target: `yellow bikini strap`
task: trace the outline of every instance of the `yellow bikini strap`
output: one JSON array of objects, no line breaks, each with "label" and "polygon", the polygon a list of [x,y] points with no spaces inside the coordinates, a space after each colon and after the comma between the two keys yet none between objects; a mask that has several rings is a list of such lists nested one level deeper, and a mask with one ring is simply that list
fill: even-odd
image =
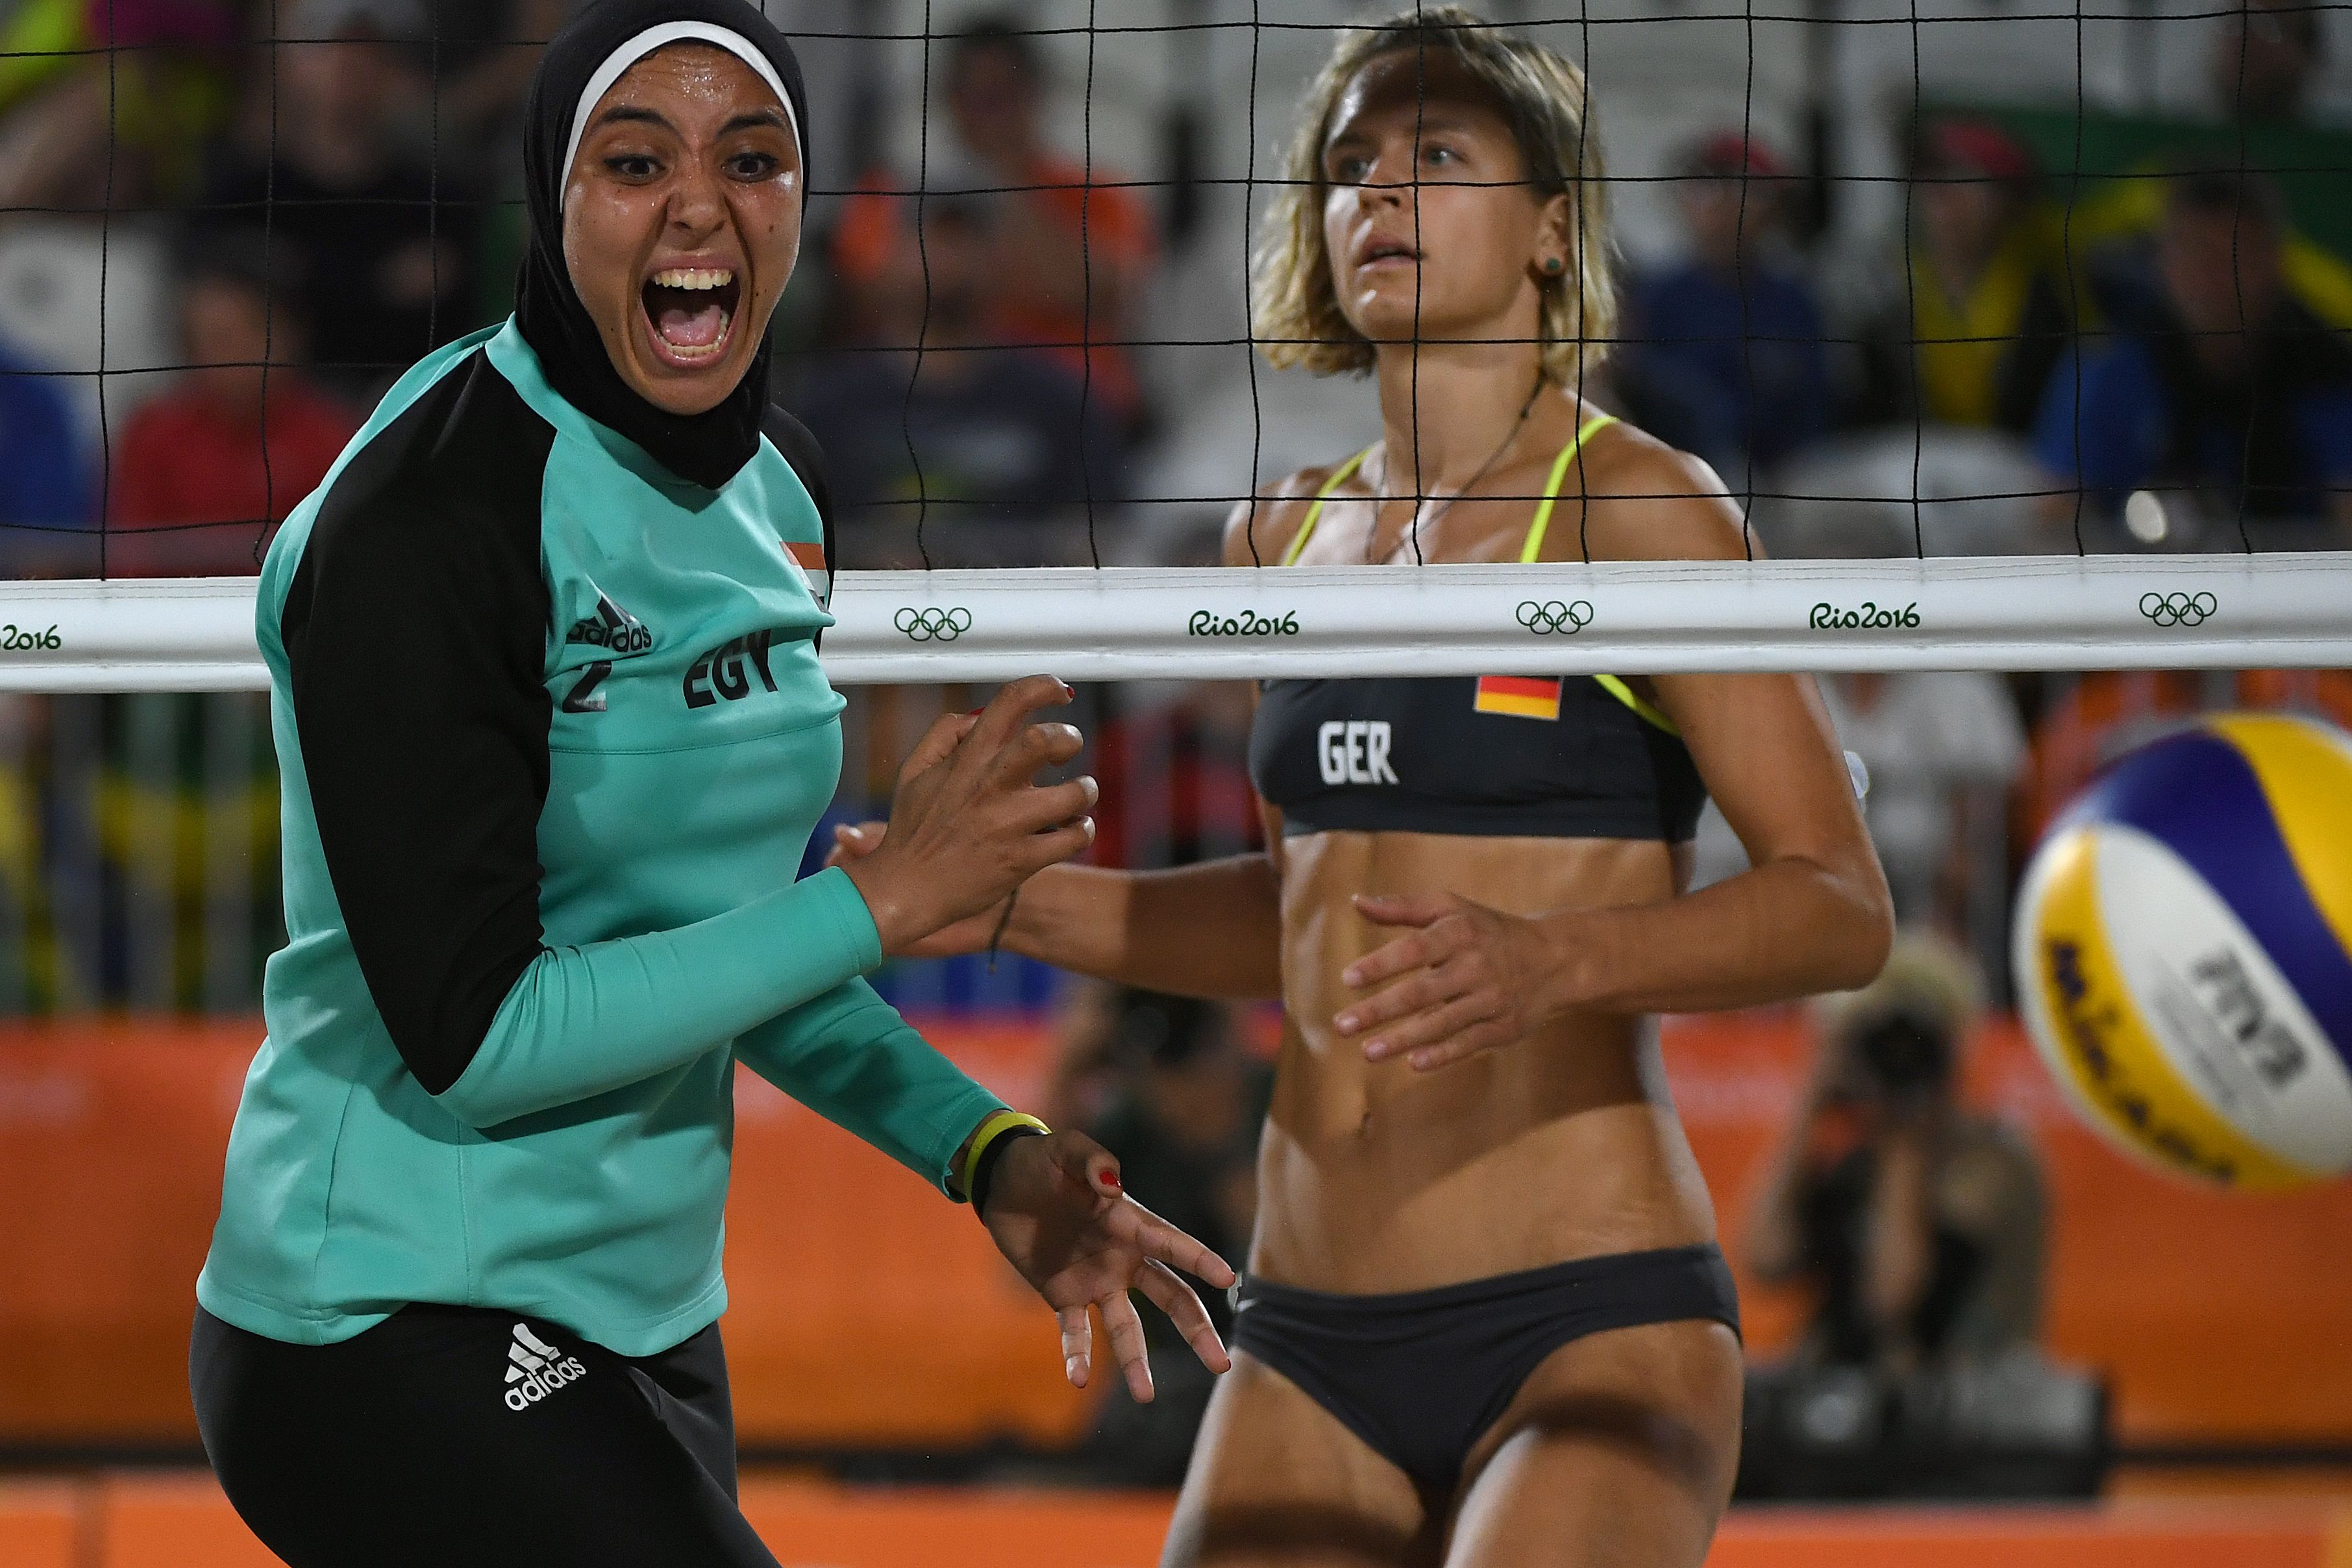
[{"label": "yellow bikini strap", "polygon": [[1668,735],[1679,737],[1679,727],[1661,710],[1640,696],[1620,677],[1607,674],[1595,674],[1591,677],[1608,693],[1643,720]]},{"label": "yellow bikini strap", "polygon": [[1360,451],[1332,473],[1318,492],[1298,530],[1294,536],[1279,564],[1286,566],[1295,564],[1317,526],[1328,496],[1357,472],[1372,448],[1369,446]]},{"label": "yellow bikini strap", "polygon": [[1587,441],[1600,430],[1616,422],[1614,415],[1599,413],[1586,421],[1555,459],[1519,558],[1521,564],[1531,564],[1539,560],[1541,549],[1554,507],[1555,502],[1569,465],[1578,457]]},{"label": "yellow bikini strap", "polygon": [[[1555,503],[1567,470],[1593,434],[1616,421],[1613,415],[1600,413],[1587,420],[1556,458],[1520,556],[1521,564],[1538,563]],[[1679,730],[1668,716],[1635,693],[1626,682],[1612,674],[1596,674],[1591,677],[1607,693],[1649,724],[1669,735],[1679,736]]]}]

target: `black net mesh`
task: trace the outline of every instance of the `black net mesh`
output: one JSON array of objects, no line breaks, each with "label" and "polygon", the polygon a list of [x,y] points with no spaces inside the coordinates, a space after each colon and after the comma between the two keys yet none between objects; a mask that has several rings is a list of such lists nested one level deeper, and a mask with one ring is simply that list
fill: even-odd
[{"label": "black net mesh", "polygon": [[[2284,550],[2339,545],[2352,470],[2351,79],[2337,64],[2338,5],[2151,0],[2067,8],[2002,1],[1587,2],[1418,12],[1416,81],[1463,36],[1500,29],[1538,42],[1584,72],[1590,106],[1559,156],[1580,181],[1570,267],[1612,277],[1622,307],[1552,382],[1706,461],[1738,504],[1750,549],[1786,558]],[[1320,0],[774,2],[808,68],[816,155],[801,263],[779,313],[776,399],[812,424],[830,457],[843,568],[1180,565],[1215,561],[1232,507],[1298,471],[1327,471],[1384,434],[1372,384],[1268,363],[1360,346],[1351,334],[1252,316],[1250,259],[1301,188],[1290,137],[1343,27],[1389,23],[1401,9]],[[521,239],[518,108],[530,68],[570,0],[23,0],[0,11],[0,574],[69,580],[247,574],[394,378],[436,344],[505,318]],[[276,924],[268,724],[247,697],[0,700],[0,777],[29,824],[0,905],[0,1011],[100,1003],[247,1007]],[[2180,713],[2237,703],[2352,716],[2340,673],[2209,672],[1916,686],[1925,731],[1958,733],[1941,838],[1881,846],[1906,901],[1999,951],[2010,873],[2040,821],[2105,755]],[[1127,682],[1085,695],[1108,861],[1168,864],[1253,841],[1244,698],[1171,674],[1165,691]],[[861,688],[848,714],[841,818],[869,813],[930,715],[984,695],[964,689]],[[1370,465],[1391,561],[1452,559],[1445,516],[1465,475],[1425,484],[1417,420],[1412,454]],[[1049,982],[1012,965],[908,967],[891,984],[916,1003],[1035,1002]],[[1859,685],[1832,684],[1851,745],[1924,757],[1920,742]],[[1591,486],[1569,465],[1550,536],[1585,553]],[[1421,310],[1412,331],[1433,362],[1460,346]]]},{"label": "black net mesh", "polygon": [[[1542,43],[1589,72],[1591,110],[1577,129],[1609,153],[1577,251],[1613,274],[1625,304],[1573,389],[1714,464],[1769,549],[1826,556],[2333,545],[2352,454],[2352,232],[2331,189],[2345,166],[2326,5],[2147,4],[2105,9],[1981,5],[1499,5],[1491,19],[1424,11],[1422,41],[1494,26]],[[1254,349],[1309,346],[1296,330],[1249,320],[1245,251],[1294,178],[1282,150],[1337,26],[1384,19],[1361,7],[1178,0],[1132,6],[807,4],[769,7],[809,53],[819,129],[807,250],[782,316],[779,398],[818,423],[842,471],[845,565],[1101,563],[1199,559],[1222,512],[1301,461],[1332,462],[1370,437],[1370,400],[1291,376],[1267,385]],[[0,353],[15,432],[0,517],[12,575],[100,578],[246,571],[385,384],[429,347],[504,314],[519,236],[514,110],[541,37],[568,12],[562,0],[479,5],[407,0],[26,0],[0,40]],[[1390,497],[1412,504],[1409,554],[1444,497],[1399,461]]]}]

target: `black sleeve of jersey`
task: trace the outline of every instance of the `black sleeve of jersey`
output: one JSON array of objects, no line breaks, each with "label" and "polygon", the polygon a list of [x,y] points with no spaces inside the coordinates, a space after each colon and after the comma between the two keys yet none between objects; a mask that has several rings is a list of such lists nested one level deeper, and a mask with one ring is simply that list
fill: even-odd
[{"label": "black sleeve of jersey", "polygon": [[829,571],[837,570],[835,519],[822,449],[813,434],[793,415],[772,402],[768,405],[762,423],[763,432],[790,464],[811,496],[820,517],[824,564]]},{"label": "black sleeve of jersey", "polygon": [[279,622],[302,766],[330,878],[362,972],[393,1042],[425,1089],[438,1095],[465,1072],[515,981],[542,951],[537,828],[550,782],[544,642],[552,612],[540,561],[541,483],[553,433],[482,357],[447,375],[352,457],[324,500],[288,591]]}]

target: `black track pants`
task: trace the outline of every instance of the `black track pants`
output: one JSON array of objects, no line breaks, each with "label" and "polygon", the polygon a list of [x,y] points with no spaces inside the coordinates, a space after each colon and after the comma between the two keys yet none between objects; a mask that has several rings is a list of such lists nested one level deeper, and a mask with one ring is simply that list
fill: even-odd
[{"label": "black track pants", "polygon": [[259,1539],[294,1568],[413,1568],[432,1564],[616,1568],[777,1568],[737,1507],[734,1434],[723,1352],[716,1325],[656,1356],[626,1359],[538,1318],[485,1310],[415,1305],[346,1343],[304,1347],[257,1336],[199,1311],[192,1343],[191,1381],[205,1448],[230,1500]]}]

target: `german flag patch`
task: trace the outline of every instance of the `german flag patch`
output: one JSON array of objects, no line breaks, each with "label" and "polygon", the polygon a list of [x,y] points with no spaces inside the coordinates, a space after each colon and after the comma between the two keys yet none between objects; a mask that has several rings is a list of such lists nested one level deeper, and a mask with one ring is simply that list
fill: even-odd
[{"label": "german flag patch", "polygon": [[1477,679],[1474,707],[1476,712],[1554,721],[1559,717],[1562,680],[1556,677],[1524,677],[1488,675]]}]

